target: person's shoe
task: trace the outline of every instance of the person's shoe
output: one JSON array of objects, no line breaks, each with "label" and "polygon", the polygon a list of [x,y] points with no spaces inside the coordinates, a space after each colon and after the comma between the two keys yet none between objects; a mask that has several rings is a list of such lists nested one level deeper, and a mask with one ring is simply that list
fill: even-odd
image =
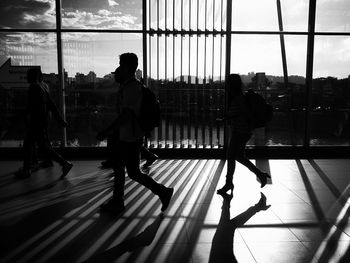
[{"label": "person's shoe", "polygon": [[41,167],[44,168],[53,167],[54,164],[53,163],[51,160],[46,160],[39,163],[40,168]]},{"label": "person's shoe", "polygon": [[29,178],[31,175],[31,173],[29,169],[21,169],[17,171],[14,174],[16,178],[21,179]]},{"label": "person's shoe", "polygon": [[159,157],[155,154],[151,155],[148,159],[147,157],[145,164],[141,167],[144,169],[148,169],[150,165],[151,166]]},{"label": "person's shoe", "polygon": [[101,168],[104,169],[112,168],[112,161],[110,160],[104,160],[106,161],[102,161],[101,164]]},{"label": "person's shoe", "polygon": [[62,174],[60,178],[61,179],[65,178],[66,176],[69,172],[73,166],[73,164],[69,162],[68,162],[62,166]]},{"label": "person's shoe", "polygon": [[159,194],[159,197],[162,203],[161,211],[164,212],[168,207],[172,197],[174,190],[174,188],[169,188],[165,187],[162,190],[161,194]]},{"label": "person's shoe", "polygon": [[100,210],[103,212],[111,213],[113,214],[117,214],[123,212],[125,209],[124,202],[122,201],[116,201],[112,199],[111,199],[104,203],[100,206]]},{"label": "person's shoe", "polygon": [[224,195],[222,196],[226,195],[226,194],[229,190],[231,191],[231,195],[233,194],[233,190],[234,186],[232,182],[231,183],[227,183],[221,188],[217,190],[217,194]]},{"label": "person's shoe", "polygon": [[259,178],[261,184],[261,188],[263,188],[267,183],[267,179],[272,177],[267,173],[265,172],[262,172],[256,176]]}]

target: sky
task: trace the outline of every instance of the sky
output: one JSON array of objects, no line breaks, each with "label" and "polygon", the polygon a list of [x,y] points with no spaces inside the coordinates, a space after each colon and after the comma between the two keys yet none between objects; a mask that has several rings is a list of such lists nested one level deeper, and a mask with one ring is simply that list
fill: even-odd
[{"label": "sky", "polygon": [[[142,29],[142,0],[62,0],[62,27],[82,29]],[[110,72],[118,62],[118,55],[127,51],[135,52],[140,58],[139,64],[142,70],[142,38],[140,34],[75,34],[65,33],[62,37],[65,42],[88,42],[90,46],[88,54],[91,58],[88,65],[75,54],[74,48],[64,52],[66,60],[76,64],[74,66],[64,65],[69,74],[74,76],[80,63],[82,72],[87,74],[86,70],[88,66],[100,76]],[[207,17],[206,25],[209,30],[225,28],[226,1],[208,0],[208,7],[204,6],[205,1],[183,0],[167,1],[167,12],[165,12],[165,1],[148,0],[151,4],[149,24],[154,28],[181,29],[197,29],[205,30],[205,17]],[[282,75],[282,66],[279,36],[233,35],[232,42],[231,72],[246,74],[253,71],[276,75]],[[54,0],[0,0],[0,28],[53,29],[56,25]],[[314,76],[333,76],[341,78],[346,77],[350,74],[350,36],[316,36],[315,44]],[[233,0],[232,30],[278,31],[276,0]],[[0,55],[6,56],[6,45],[29,45],[34,47],[35,52],[43,54],[37,63],[43,63],[43,69],[49,71],[57,70],[55,54],[55,34],[12,33],[8,34],[0,33]],[[316,14],[316,31],[325,31],[350,32],[350,0],[318,0]],[[308,0],[281,0],[284,31],[307,32]],[[307,40],[305,36],[286,36],[287,67],[290,75],[305,75],[306,47]],[[204,50],[204,36],[199,39],[198,62],[200,75],[219,74],[220,60],[219,37],[214,39],[214,50],[212,44],[212,37],[206,38],[207,51]],[[159,43],[159,76],[164,77],[166,68],[168,77],[173,71],[173,49],[175,53],[175,75],[179,75],[181,67],[181,39],[177,37],[173,48],[172,38],[167,38],[167,52],[165,52],[165,37]],[[183,37],[182,71],[184,75],[195,73],[196,63],[196,38]],[[157,74],[157,36],[151,42],[151,74],[154,78]]]}]

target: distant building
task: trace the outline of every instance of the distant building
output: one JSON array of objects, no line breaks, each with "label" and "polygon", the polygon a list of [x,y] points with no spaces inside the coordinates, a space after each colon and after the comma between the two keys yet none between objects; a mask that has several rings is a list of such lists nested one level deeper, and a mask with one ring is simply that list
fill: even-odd
[{"label": "distant building", "polygon": [[65,68],[71,76],[77,72],[83,72],[88,73],[91,69],[92,62],[93,56],[93,45],[92,41],[83,41],[70,40],[66,41],[63,41],[64,68]]},{"label": "distant building", "polygon": [[24,66],[12,65],[12,60],[10,57],[4,64],[0,66],[0,86],[5,89],[21,89],[26,88],[28,87],[27,78],[27,72],[29,68],[38,67],[40,68],[40,66]]}]

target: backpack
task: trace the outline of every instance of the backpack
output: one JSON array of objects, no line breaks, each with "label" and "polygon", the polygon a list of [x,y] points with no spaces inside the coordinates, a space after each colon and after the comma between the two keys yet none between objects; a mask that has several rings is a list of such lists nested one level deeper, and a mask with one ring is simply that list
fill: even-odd
[{"label": "backpack", "polygon": [[142,94],[141,111],[139,119],[139,123],[142,130],[147,133],[151,132],[154,128],[159,126],[160,122],[160,103],[153,92],[150,89],[143,85],[142,88]]},{"label": "backpack", "polygon": [[273,107],[265,101],[265,100],[262,96],[255,92],[251,89],[249,89],[246,93],[245,95],[249,114],[248,118],[252,129],[264,127],[268,124],[267,123],[271,121],[273,116]]}]

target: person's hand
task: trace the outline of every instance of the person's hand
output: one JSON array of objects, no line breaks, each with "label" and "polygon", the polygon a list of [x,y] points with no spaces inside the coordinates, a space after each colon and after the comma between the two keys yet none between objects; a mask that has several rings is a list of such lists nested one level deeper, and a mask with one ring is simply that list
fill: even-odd
[{"label": "person's hand", "polygon": [[106,130],[103,130],[99,132],[96,137],[97,140],[102,141],[106,138],[108,134]]},{"label": "person's hand", "polygon": [[258,203],[256,204],[255,205],[255,206],[259,211],[266,210],[272,205],[266,205],[266,196],[262,193],[261,192],[261,197]]}]

